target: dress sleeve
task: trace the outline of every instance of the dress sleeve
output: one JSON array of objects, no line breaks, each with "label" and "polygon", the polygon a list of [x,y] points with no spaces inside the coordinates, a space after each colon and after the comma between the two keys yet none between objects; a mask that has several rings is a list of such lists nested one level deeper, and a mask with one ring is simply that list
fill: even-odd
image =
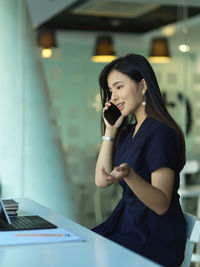
[{"label": "dress sleeve", "polygon": [[150,172],[152,172],[162,167],[167,167],[174,170],[176,172],[180,169],[181,145],[180,139],[177,134],[173,130],[168,128],[169,127],[163,127],[157,131],[151,136],[147,142],[146,147],[146,161],[148,165]]}]

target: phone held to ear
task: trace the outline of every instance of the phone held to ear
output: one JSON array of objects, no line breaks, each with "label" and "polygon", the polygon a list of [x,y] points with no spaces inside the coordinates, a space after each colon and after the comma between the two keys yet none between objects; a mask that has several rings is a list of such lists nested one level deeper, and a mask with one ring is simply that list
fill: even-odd
[{"label": "phone held to ear", "polygon": [[121,111],[117,108],[117,106],[112,103],[111,102],[111,106],[108,107],[108,109],[104,111],[104,115],[105,119],[109,122],[110,125],[114,125],[115,123],[121,115]]}]

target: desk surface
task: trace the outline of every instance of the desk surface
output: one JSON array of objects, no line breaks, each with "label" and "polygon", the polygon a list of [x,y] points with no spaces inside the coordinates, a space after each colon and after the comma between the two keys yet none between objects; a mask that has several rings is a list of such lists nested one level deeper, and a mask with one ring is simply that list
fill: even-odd
[{"label": "desk surface", "polygon": [[124,266],[129,267],[139,267],[137,266],[146,267],[153,267],[158,265],[139,255],[105,238],[74,222],[62,216],[61,216],[50,210],[29,199],[17,199],[19,202],[19,207],[20,213],[27,214],[36,214],[54,223],[59,227],[62,227],[84,238],[87,242],[79,242],[51,244],[44,244],[9,246],[0,246],[0,267],[14,267],[16,266],[23,267],[47,266],[50,267],[79,267],[83,266],[90,267],[119,267]]}]

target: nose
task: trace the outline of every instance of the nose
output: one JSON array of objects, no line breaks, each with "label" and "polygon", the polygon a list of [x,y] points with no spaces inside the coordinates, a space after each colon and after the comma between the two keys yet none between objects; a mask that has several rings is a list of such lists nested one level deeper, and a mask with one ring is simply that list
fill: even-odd
[{"label": "nose", "polygon": [[116,99],[117,101],[117,96],[115,92],[113,91],[111,95],[111,100],[115,101]]}]

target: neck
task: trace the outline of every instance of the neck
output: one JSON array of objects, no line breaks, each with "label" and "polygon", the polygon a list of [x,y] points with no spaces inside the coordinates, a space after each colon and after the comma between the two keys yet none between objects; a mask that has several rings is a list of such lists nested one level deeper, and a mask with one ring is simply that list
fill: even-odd
[{"label": "neck", "polygon": [[146,118],[147,116],[147,112],[146,114],[145,109],[140,112],[136,114],[135,114],[137,122],[137,125],[140,126]]}]

